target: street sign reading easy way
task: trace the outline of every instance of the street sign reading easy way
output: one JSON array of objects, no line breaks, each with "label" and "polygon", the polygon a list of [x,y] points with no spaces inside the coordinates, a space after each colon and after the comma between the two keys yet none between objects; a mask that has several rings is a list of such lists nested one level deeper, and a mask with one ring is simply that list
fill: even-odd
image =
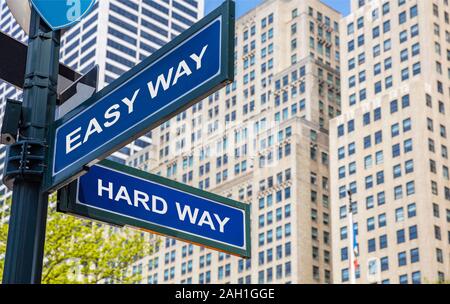
[{"label": "street sign reading easy way", "polygon": [[224,4],[110,85],[90,98],[77,108],[55,122],[52,127],[49,160],[50,168],[46,183],[46,190],[55,190],[73,180],[85,171],[86,167],[94,164],[195,103],[233,81],[234,75],[234,1],[226,1]]},{"label": "street sign reading easy way", "polygon": [[76,181],[59,191],[58,204],[59,211],[101,221],[118,226],[129,226],[176,238],[243,257],[250,257],[250,206],[172,181],[168,179],[122,165],[106,160],[90,168],[89,172],[82,176]]},{"label": "street sign reading easy way", "polygon": [[61,0],[57,1],[53,0],[30,0],[33,6],[42,18],[50,27],[54,31],[68,27],[78,22],[91,10],[95,3],[95,0]]}]

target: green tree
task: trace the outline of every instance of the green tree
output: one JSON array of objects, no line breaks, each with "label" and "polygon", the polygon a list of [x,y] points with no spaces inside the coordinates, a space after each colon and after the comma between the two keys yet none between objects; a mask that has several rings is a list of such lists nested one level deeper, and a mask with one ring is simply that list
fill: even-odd
[{"label": "green tree", "polygon": [[[151,253],[154,248],[143,233],[124,228],[117,228],[95,222],[56,212],[55,208],[50,207],[48,216],[42,280],[43,284],[75,284],[79,283],[92,284],[107,282],[112,283],[138,283],[142,278],[140,273],[136,271],[131,271],[132,265],[135,261]],[[7,225],[2,225],[0,229],[0,259],[4,255],[6,244]],[[3,271],[3,258],[0,264],[0,275]],[[49,205],[54,206],[54,196]]]}]

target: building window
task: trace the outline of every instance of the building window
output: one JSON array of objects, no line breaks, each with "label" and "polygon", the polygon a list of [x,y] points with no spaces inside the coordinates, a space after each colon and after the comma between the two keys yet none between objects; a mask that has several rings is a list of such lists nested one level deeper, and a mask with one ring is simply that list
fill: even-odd
[{"label": "building window", "polygon": [[408,276],[406,275],[400,275],[399,278],[399,283],[402,284],[408,284]]},{"label": "building window", "polygon": [[405,242],[405,233],[404,229],[401,229],[396,232],[397,236],[397,244],[400,244]]},{"label": "building window", "polygon": [[409,239],[412,240],[417,239],[418,237],[417,226],[415,225],[410,227],[409,228]]},{"label": "building window", "polygon": [[382,273],[384,271],[388,271],[389,269],[389,261],[388,257],[384,257],[380,259],[380,264]]},{"label": "building window", "polygon": [[415,284],[421,284],[421,275],[420,271],[416,271],[418,272],[413,272],[412,275],[412,283]]},{"label": "building window", "polygon": [[349,280],[349,272],[348,268],[344,268],[346,269],[342,269],[341,272],[341,281],[344,282],[348,282]]},{"label": "building window", "polygon": [[419,248],[414,248],[416,249],[411,249],[410,253],[410,257],[411,263],[415,263],[419,262],[420,258],[419,253]]},{"label": "building window", "polygon": [[401,252],[399,253],[398,254],[398,265],[399,267],[404,266],[407,264],[406,252]]}]

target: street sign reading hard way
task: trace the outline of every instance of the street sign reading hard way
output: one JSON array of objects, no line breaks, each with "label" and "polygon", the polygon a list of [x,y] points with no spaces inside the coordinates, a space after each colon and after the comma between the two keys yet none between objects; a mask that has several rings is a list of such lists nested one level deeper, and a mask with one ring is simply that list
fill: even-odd
[{"label": "street sign reading hard way", "polygon": [[119,149],[185,109],[231,82],[234,77],[234,1],[226,1],[224,4],[110,85],[89,99],[77,108],[54,123],[52,129],[49,160],[50,168],[46,183],[46,191],[55,190],[78,177],[85,169]]},{"label": "street sign reading hard way", "polygon": [[68,186],[59,191],[58,204],[59,211],[87,218],[94,219],[118,226],[129,226],[173,237],[185,241],[216,249],[242,257],[250,257],[250,206],[197,189],[154,175],[106,160],[90,168],[90,171]]}]

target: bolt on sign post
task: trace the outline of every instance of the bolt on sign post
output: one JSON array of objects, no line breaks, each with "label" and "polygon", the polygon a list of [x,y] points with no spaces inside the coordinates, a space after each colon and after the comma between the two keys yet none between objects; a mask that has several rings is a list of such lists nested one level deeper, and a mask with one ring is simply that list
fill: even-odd
[{"label": "bolt on sign post", "polygon": [[47,191],[55,190],[69,183],[86,172],[88,168],[159,125],[225,86],[234,80],[234,45],[235,5],[233,1],[226,1],[224,4],[185,31],[142,62],[53,124],[51,128],[50,146],[48,156],[49,169],[45,181]]},{"label": "bolt on sign post", "polygon": [[168,236],[242,257],[250,258],[250,205],[242,203],[194,188],[168,179],[110,161],[105,160],[90,168],[87,173],[71,184],[58,192],[58,211],[93,219],[108,223],[117,226],[128,226],[162,235]]},{"label": "bolt on sign post", "polygon": [[[48,192],[43,192],[42,182],[46,166],[45,157],[48,144],[48,126],[53,122],[55,113],[57,82],[59,63],[60,31],[55,31],[53,25],[44,21],[45,17],[54,7],[48,5],[49,1],[39,0],[33,0],[31,10],[27,61],[20,122],[17,129],[19,135],[8,148],[8,153],[5,165],[4,183],[11,186],[13,193],[3,279],[3,283],[39,283],[41,279],[48,200]],[[68,13],[74,6],[64,1],[51,1],[51,4],[67,4],[57,8],[61,9],[58,15],[60,19],[67,19]],[[77,7],[77,12],[80,16],[89,11],[90,7]],[[64,20],[67,26],[75,23],[78,20]],[[91,1],[77,1],[80,3],[95,2]],[[4,120],[9,120],[6,112]],[[41,8],[38,14],[37,7]],[[45,7],[39,7],[43,3]]]}]

